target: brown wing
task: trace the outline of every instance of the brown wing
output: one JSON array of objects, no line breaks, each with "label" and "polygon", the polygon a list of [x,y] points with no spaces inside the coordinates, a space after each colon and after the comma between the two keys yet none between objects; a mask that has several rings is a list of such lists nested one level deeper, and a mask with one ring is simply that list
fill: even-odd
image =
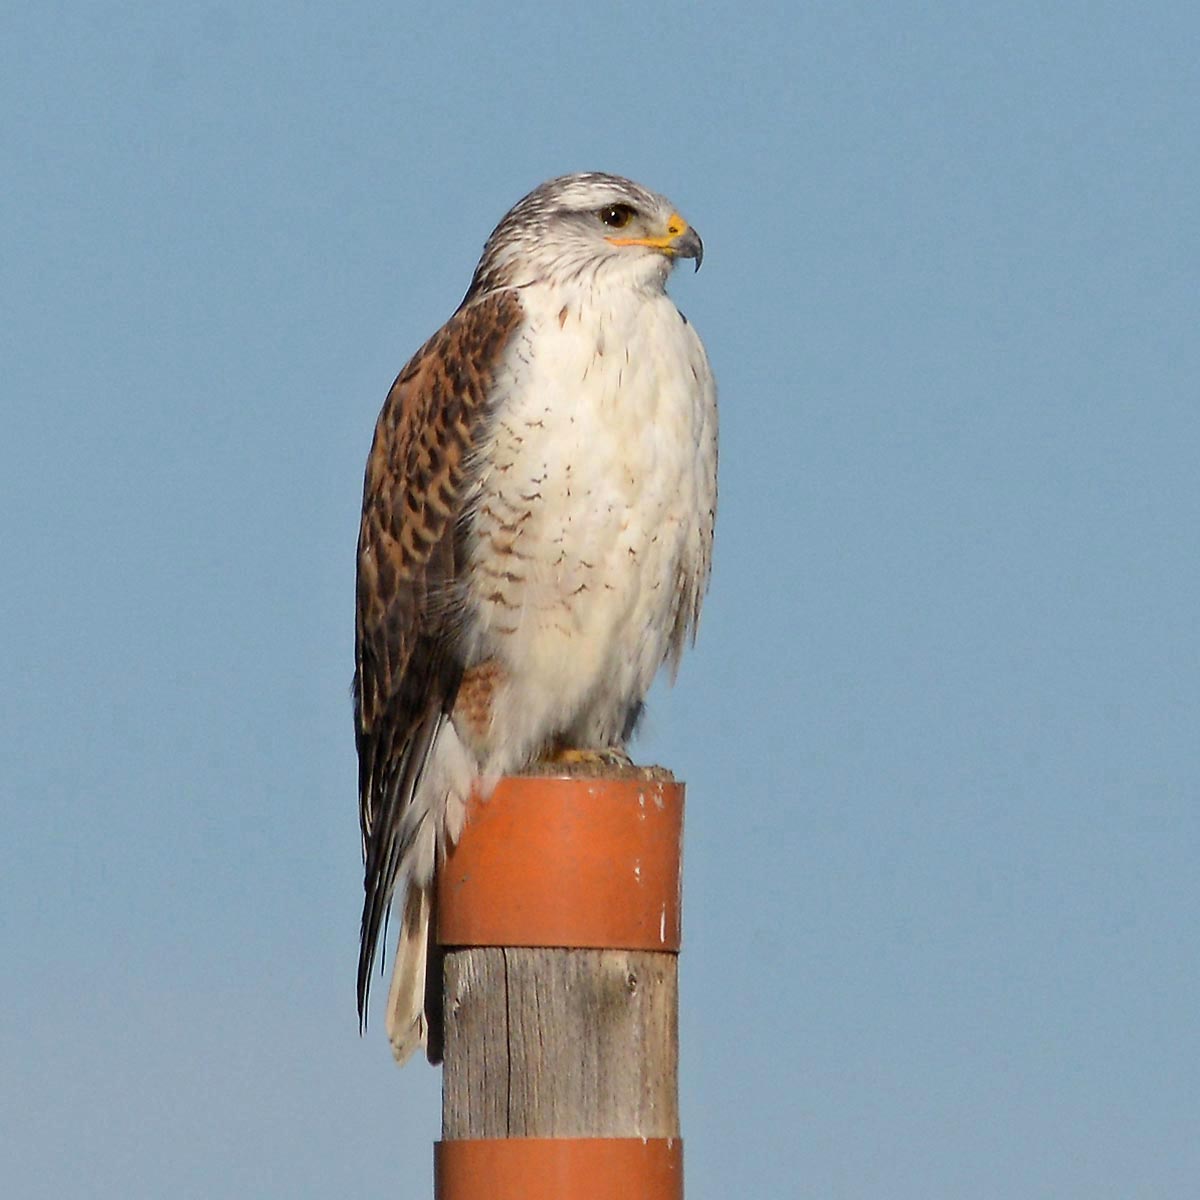
[{"label": "brown wing", "polygon": [[496,364],[523,313],[513,293],[500,293],[460,310],[411,360],[394,383],[380,414],[366,470],[357,572],[355,707],[365,884],[358,973],[359,1022],[365,1020],[370,974],[379,936],[407,847],[400,828],[442,721],[451,710],[465,665],[461,653],[455,582],[463,569],[462,516],[474,466],[472,453],[485,424]]}]

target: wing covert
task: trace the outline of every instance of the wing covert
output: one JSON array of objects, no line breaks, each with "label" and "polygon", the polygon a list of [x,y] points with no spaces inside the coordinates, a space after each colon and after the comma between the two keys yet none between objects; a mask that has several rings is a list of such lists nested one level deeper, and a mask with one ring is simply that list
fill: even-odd
[{"label": "wing covert", "polygon": [[523,313],[513,292],[493,294],[462,309],[416,353],[397,378],[380,413],[366,469],[357,565],[355,715],[366,895],[361,933],[358,985],[360,1020],[364,1020],[371,967],[380,930],[399,874],[406,845],[403,820],[443,717],[452,707],[465,664],[461,655],[456,583],[463,566],[461,522],[475,464],[473,454],[489,414],[488,406],[497,364]]}]

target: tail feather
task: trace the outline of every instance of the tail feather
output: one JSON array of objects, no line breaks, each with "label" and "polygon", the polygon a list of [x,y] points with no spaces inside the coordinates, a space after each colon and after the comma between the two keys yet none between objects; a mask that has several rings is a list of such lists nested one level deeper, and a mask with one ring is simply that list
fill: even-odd
[{"label": "tail feather", "polygon": [[390,987],[386,1006],[385,1027],[397,1063],[402,1064],[419,1048],[429,1045],[429,1022],[426,1014],[427,972],[431,931],[432,885],[419,886],[412,884],[406,895]]},{"label": "tail feather", "polygon": [[372,967],[381,930],[386,920],[398,879],[415,845],[430,841],[434,837],[427,807],[414,804],[418,787],[444,719],[441,711],[431,710],[425,717],[399,757],[389,764],[378,781],[368,781],[368,789],[379,793],[379,806],[371,821],[364,820],[365,872],[364,881],[365,892],[361,926],[357,982],[358,1010],[361,1029],[365,1028]]},{"label": "tail feather", "polygon": [[[467,800],[478,766],[457,735],[452,721],[433,717],[414,740],[399,779],[380,789],[385,799],[370,830],[358,973],[359,1021],[365,1025],[370,978],[378,944],[389,914],[400,919],[397,949],[385,1012],[385,1027],[397,1061],[403,1063],[422,1045],[432,1063],[441,1062],[442,952],[436,942],[434,914],[437,865],[448,845],[456,841],[465,821]],[[397,806],[396,796],[408,797]]]}]

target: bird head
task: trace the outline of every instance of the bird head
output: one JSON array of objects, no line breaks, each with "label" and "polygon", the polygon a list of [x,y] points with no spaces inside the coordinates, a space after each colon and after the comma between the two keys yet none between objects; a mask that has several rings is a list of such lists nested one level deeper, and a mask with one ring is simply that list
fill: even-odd
[{"label": "bird head", "polygon": [[589,284],[617,282],[636,287],[663,287],[676,260],[692,258],[698,271],[704,250],[700,237],[667,198],[621,176],[593,172],[568,175],[547,181],[517,203],[501,220],[487,242],[468,297],[503,287],[521,287],[540,282]]}]

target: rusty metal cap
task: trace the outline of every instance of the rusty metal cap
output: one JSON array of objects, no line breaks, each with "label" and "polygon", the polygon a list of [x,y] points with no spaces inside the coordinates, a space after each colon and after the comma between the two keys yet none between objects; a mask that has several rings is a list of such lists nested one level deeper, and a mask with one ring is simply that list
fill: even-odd
[{"label": "rusty metal cap", "polygon": [[488,801],[472,800],[466,827],[438,874],[438,939],[445,946],[543,946],[678,951],[680,944],[681,843],[684,787],[682,783],[640,779],[515,777],[502,779]]}]

